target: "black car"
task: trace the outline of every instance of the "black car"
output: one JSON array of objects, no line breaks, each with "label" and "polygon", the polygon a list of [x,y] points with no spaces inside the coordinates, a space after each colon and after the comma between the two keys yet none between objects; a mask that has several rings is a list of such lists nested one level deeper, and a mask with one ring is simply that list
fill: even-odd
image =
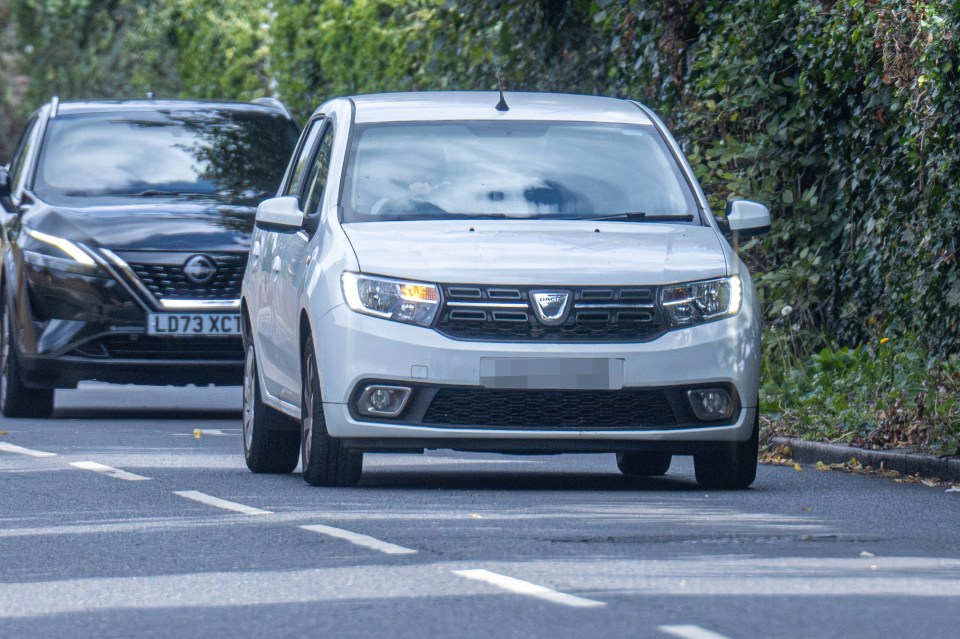
[{"label": "black car", "polygon": [[201,101],[161,100],[60,102],[56,98],[38,110],[27,125],[8,167],[0,167],[0,313],[2,369],[0,373],[0,412],[7,417],[45,417],[53,411],[54,388],[74,388],[82,380],[153,384],[240,384],[242,377],[243,353],[239,315],[240,291],[257,204],[275,193],[298,138],[299,126],[278,101],[265,98],[250,104]]}]

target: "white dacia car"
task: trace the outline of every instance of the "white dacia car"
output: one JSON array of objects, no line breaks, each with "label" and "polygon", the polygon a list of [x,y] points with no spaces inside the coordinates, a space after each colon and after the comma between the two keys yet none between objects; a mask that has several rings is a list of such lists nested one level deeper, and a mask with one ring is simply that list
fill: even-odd
[{"label": "white dacia car", "polygon": [[525,93],[425,92],[335,98],[320,106],[304,129],[277,196],[260,204],[242,289],[242,315],[245,340],[244,447],[247,465],[254,472],[290,473],[301,463],[304,478],[312,485],[344,486],[360,480],[364,451],[420,451],[434,449],[512,453],[615,453],[619,469],[627,475],[663,475],[676,455],[693,455],[697,482],[711,488],[745,488],[755,480],[758,442],[758,387],[761,325],[755,289],[730,241],[768,230],[771,216],[763,204],[730,201],[725,218],[716,219],[677,143],[652,111],[633,101],[597,97]]}]

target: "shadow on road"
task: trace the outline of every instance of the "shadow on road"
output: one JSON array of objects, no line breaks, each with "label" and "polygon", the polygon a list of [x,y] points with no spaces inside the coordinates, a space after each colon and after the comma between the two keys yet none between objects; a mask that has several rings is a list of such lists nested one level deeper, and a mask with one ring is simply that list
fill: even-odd
[{"label": "shadow on road", "polygon": [[551,472],[535,471],[521,472],[505,471],[501,468],[487,472],[405,470],[401,471],[365,469],[359,486],[361,490],[379,489],[422,490],[426,489],[451,490],[574,491],[649,491],[672,492],[703,492],[693,479],[680,474],[648,478],[631,478],[614,473],[576,472]]},{"label": "shadow on road", "polygon": [[56,408],[51,417],[55,419],[123,420],[135,419],[140,420],[235,420],[239,423],[242,417],[242,412],[238,406],[237,410],[218,408],[213,409],[191,408],[134,408],[122,407],[72,407]]}]

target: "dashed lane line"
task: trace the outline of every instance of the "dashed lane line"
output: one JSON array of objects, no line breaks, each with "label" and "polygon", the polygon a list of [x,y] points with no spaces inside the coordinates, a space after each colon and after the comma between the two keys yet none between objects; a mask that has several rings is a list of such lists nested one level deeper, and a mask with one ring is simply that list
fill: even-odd
[{"label": "dashed lane line", "polygon": [[91,461],[81,461],[79,462],[71,462],[70,465],[78,469],[87,470],[99,473],[118,479],[129,481],[140,481],[149,480],[152,478],[128,472],[95,462]]},{"label": "dashed lane line", "polygon": [[274,514],[270,511],[264,510],[238,503],[222,499],[197,491],[189,490],[191,491],[173,491],[176,495],[201,503],[223,509],[250,515],[263,515]]},{"label": "dashed lane line", "polygon": [[529,596],[554,603],[572,607],[587,608],[607,606],[605,602],[588,599],[556,591],[546,587],[482,569],[472,569],[468,570],[456,570],[452,573],[469,579],[485,582],[514,593]]},{"label": "dashed lane line", "polygon": [[299,528],[344,540],[356,545],[371,549],[387,554],[395,555],[406,554],[416,554],[416,550],[385,542],[370,536],[338,528],[322,525],[303,525]]},{"label": "dashed lane line", "polygon": [[58,456],[56,453],[34,450],[22,447],[5,442],[0,442],[0,451],[24,455],[37,458],[45,458]]},{"label": "dashed lane line", "polygon": [[658,629],[664,633],[680,639],[730,639],[725,636],[695,625],[674,625],[670,626],[659,626]]}]

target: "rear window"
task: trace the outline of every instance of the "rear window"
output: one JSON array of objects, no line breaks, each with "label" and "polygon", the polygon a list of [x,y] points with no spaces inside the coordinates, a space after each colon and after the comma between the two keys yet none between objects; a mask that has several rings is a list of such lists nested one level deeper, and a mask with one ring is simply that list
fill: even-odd
[{"label": "rear window", "polygon": [[298,136],[295,125],[278,114],[220,109],[184,110],[159,110],[155,111],[117,112],[61,115],[49,121],[32,189],[43,199],[54,204],[80,204],[87,198],[190,195],[207,196],[237,201],[262,199],[275,194]]},{"label": "rear window", "polygon": [[354,136],[345,178],[344,222],[455,217],[562,218],[572,219],[634,213],[696,220],[696,205],[689,186],[654,126],[571,122],[485,122],[396,123],[359,125]]}]

